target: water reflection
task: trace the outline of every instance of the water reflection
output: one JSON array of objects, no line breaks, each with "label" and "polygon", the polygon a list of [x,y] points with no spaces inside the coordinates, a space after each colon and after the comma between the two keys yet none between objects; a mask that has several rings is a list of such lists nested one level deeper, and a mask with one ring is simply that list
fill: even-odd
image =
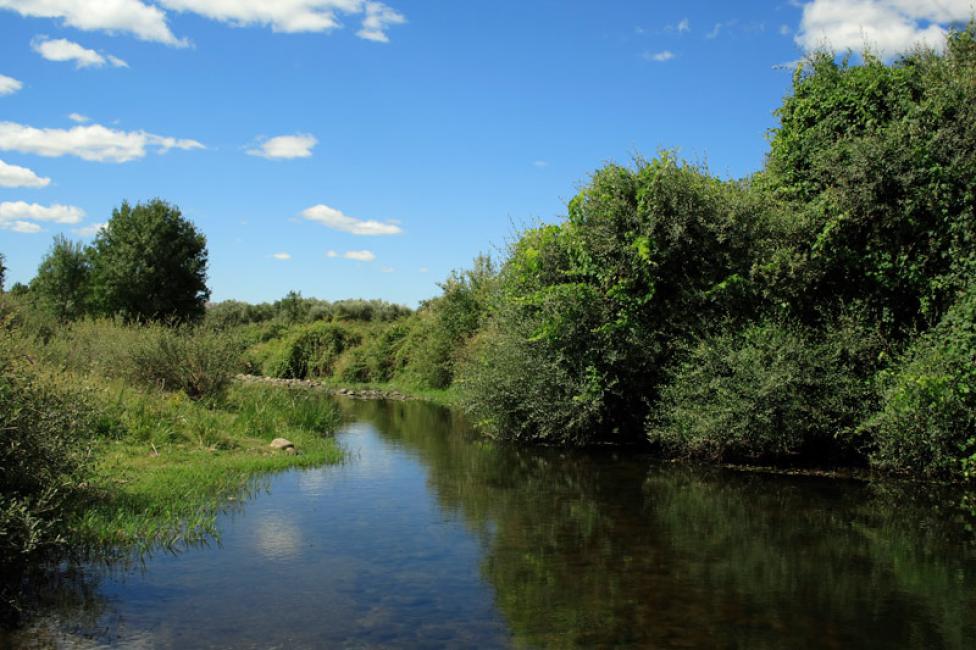
[{"label": "water reflection", "polygon": [[[62,644],[234,647],[609,647],[869,647],[976,648],[976,557],[967,527],[972,523],[959,492],[924,486],[768,476],[663,464],[622,454],[515,448],[478,439],[452,412],[418,403],[340,402],[350,423],[341,442],[355,454],[347,464],[270,478],[270,491],[220,521],[222,546],[151,558],[141,572],[102,574],[98,597],[60,609],[35,628]],[[0,644],[16,648],[32,637],[21,635]]]}]

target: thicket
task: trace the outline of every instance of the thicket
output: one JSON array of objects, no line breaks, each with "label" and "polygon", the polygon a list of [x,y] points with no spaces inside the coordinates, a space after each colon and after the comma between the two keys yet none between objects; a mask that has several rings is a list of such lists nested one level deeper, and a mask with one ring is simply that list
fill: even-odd
[{"label": "thicket", "polygon": [[483,327],[467,342],[459,377],[468,408],[482,428],[495,436],[560,444],[650,441],[669,455],[755,462],[852,462],[915,475],[957,478],[972,475],[976,450],[972,289],[976,256],[976,26],[950,34],[944,53],[920,49],[888,65],[866,53],[858,64],[822,52],[796,69],[792,93],[783,101],[765,169],[746,180],[725,182],[667,152],[652,160],[601,168],[570,203],[565,222],[527,230],[512,246],[500,272]]}]

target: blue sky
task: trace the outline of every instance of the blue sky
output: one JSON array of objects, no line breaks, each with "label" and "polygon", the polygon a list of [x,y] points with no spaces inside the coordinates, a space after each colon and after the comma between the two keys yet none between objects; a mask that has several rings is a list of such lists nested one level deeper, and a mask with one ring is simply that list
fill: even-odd
[{"label": "blue sky", "polygon": [[57,232],[86,241],[119,203],[161,197],[177,205],[208,237],[213,299],[273,300],[292,290],[321,298],[374,297],[412,305],[439,292],[436,283],[481,252],[497,252],[521,226],[559,219],[573,193],[600,165],[671,147],[723,177],[742,177],[761,167],[774,110],[790,87],[790,64],[818,45],[875,49],[889,57],[919,41],[939,47],[946,25],[972,16],[971,0],[812,0],[808,2],[447,2],[340,0],[111,0],[0,0],[0,247],[9,267],[7,284],[29,280]]}]

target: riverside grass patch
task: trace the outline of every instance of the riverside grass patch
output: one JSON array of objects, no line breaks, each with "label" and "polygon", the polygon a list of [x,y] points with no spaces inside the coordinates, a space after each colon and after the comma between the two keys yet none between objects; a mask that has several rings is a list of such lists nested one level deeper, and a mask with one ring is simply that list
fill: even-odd
[{"label": "riverside grass patch", "polygon": [[[266,386],[234,385],[219,404],[197,402],[181,394],[135,390],[117,382],[102,389],[108,433],[94,444],[95,466],[89,485],[87,502],[71,522],[74,538],[92,548],[172,548],[216,537],[216,514],[248,496],[260,485],[261,476],[293,468],[306,468],[341,462],[344,453],[330,436],[340,422],[339,410],[325,395]],[[295,444],[300,453],[291,456],[267,447],[274,437],[286,437]]]}]

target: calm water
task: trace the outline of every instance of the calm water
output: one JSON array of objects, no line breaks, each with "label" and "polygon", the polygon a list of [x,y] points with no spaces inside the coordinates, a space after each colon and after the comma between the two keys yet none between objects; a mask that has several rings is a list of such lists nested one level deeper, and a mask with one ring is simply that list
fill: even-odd
[{"label": "calm water", "polygon": [[976,551],[970,542],[965,495],[909,485],[869,485],[850,481],[781,477],[666,465],[644,458],[547,450],[519,450],[471,438],[451,413],[420,403],[342,402],[350,422],[338,436],[353,457],[346,465],[274,476],[263,493],[220,520],[222,543],[173,555],[159,552],[137,569],[93,571],[65,588],[62,605],[38,626],[13,638],[0,638],[0,646],[293,648],[300,647],[515,647],[976,648]]}]

